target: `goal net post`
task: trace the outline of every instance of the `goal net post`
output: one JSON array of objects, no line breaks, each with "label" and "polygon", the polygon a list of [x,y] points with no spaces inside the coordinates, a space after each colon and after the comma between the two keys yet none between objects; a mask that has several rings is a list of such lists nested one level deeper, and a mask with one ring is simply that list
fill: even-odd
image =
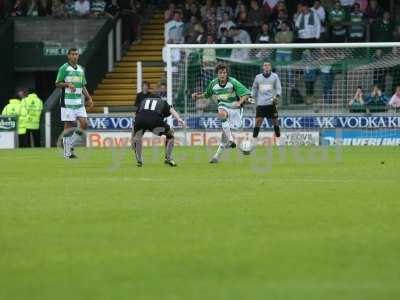
[{"label": "goal net post", "polygon": [[[280,122],[283,132],[302,133],[310,132],[316,137],[311,144],[354,144],[367,145],[400,144],[399,133],[400,122],[398,110],[389,104],[391,99],[400,83],[400,43],[350,43],[346,44],[316,43],[312,44],[166,44],[164,58],[166,62],[167,82],[167,99],[188,122],[188,132],[193,131],[211,132],[218,130],[218,122],[216,118],[217,104],[213,99],[201,99],[197,101],[191,98],[192,93],[204,91],[211,80],[216,77],[214,69],[218,63],[223,62],[229,67],[229,74],[251,89],[255,75],[262,72],[263,62],[270,62],[274,71],[281,78],[282,92],[279,107]],[[250,131],[254,125],[255,105],[246,105],[244,109],[244,131]],[[267,130],[271,128],[269,120],[262,124]],[[301,142],[302,135],[297,134],[297,139]],[[189,144],[185,134],[185,143]],[[342,136],[337,136],[340,129]]]}]

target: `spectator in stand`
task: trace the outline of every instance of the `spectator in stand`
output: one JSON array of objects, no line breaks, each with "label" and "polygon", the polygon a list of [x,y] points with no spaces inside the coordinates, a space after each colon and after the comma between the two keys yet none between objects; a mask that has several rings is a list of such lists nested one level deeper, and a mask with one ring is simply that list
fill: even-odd
[{"label": "spectator in stand", "polygon": [[15,0],[14,4],[11,11],[11,16],[16,17],[21,17],[26,16],[27,12],[26,4],[25,4],[23,0]]},{"label": "spectator in stand", "polygon": [[346,14],[345,10],[341,7],[341,3],[337,0],[333,9],[330,11],[329,16],[330,38],[330,42],[337,43],[344,43],[346,40]]},{"label": "spectator in stand", "polygon": [[276,7],[280,1],[276,0],[263,0],[264,10],[265,11],[267,15],[272,15],[273,12]]},{"label": "spectator in stand", "polygon": [[204,44],[206,41],[207,36],[206,35],[204,27],[201,23],[197,23],[194,27],[194,31],[189,35],[188,43],[191,44]]},{"label": "spectator in stand", "polygon": [[364,94],[361,86],[360,85],[357,89],[355,94],[353,98],[349,103],[349,111],[352,112],[356,112],[365,111]]},{"label": "spectator in stand", "polygon": [[293,15],[293,23],[295,23],[298,18],[302,13],[303,8],[303,4],[302,3],[298,3],[296,6],[296,10],[294,14]]},{"label": "spectator in stand", "polygon": [[212,13],[211,15],[207,17],[207,19],[204,23],[206,30],[207,34],[213,35],[214,37],[218,36],[218,23],[216,15],[216,13]]},{"label": "spectator in stand", "polygon": [[368,113],[372,112],[373,111],[380,111],[388,104],[389,100],[387,96],[383,94],[381,90],[378,85],[374,85],[373,89],[371,93],[365,100],[366,108]]},{"label": "spectator in stand", "polygon": [[395,92],[391,98],[388,104],[390,106],[393,108],[400,109],[400,86],[397,86]]},{"label": "spectator in stand", "polygon": [[343,10],[345,11],[346,21],[350,18],[349,17],[351,9],[355,2],[355,0],[340,0],[340,3]]},{"label": "spectator in stand", "polygon": [[40,0],[41,6],[43,9],[43,16],[51,16],[52,14],[52,0]]},{"label": "spectator in stand", "polygon": [[88,16],[90,13],[90,2],[87,0],[77,0],[75,3],[75,13],[77,16],[84,17]]},{"label": "spectator in stand", "polygon": [[182,21],[181,14],[179,11],[175,11],[173,20],[172,20],[165,24],[165,39],[166,43],[177,43],[175,44],[183,43],[184,39],[183,32],[184,27],[184,23]]},{"label": "spectator in stand", "polygon": [[374,42],[391,42],[393,37],[394,28],[394,24],[391,19],[390,13],[388,12],[384,12],[382,20],[378,19],[374,21],[371,25],[370,34],[371,32],[371,41]]},{"label": "spectator in stand", "polygon": [[272,35],[271,37],[271,32],[270,32],[268,23],[263,23],[261,27],[261,32],[259,32],[255,40],[255,43],[272,43],[273,39]]},{"label": "spectator in stand", "polygon": [[202,19],[205,20],[207,16],[211,16],[210,15],[215,13],[216,15],[216,8],[213,3],[213,0],[207,0],[205,4],[201,7],[200,11]]},{"label": "spectator in stand", "polygon": [[251,0],[250,5],[248,12],[249,25],[252,29],[251,30],[253,35],[257,35],[255,30],[260,28],[260,27],[264,21],[265,17],[265,15],[264,11],[260,7],[257,0]]},{"label": "spectator in stand", "polygon": [[323,99],[324,103],[331,104],[333,101],[333,95],[332,93],[335,74],[331,62],[332,58],[329,55],[328,51],[327,51],[323,48],[322,47],[319,51],[319,59],[321,63],[320,68],[321,79],[323,90]]},{"label": "spectator in stand", "polygon": [[235,20],[238,20],[240,15],[242,14],[246,14],[247,16],[247,6],[245,4],[241,3],[241,5],[240,3],[235,11]]},{"label": "spectator in stand", "polygon": [[355,3],[358,3],[360,6],[360,10],[365,14],[367,11],[368,5],[368,1],[370,0],[355,0]]},{"label": "spectator in stand", "polygon": [[220,3],[218,7],[217,8],[217,19],[220,23],[221,22],[223,18],[223,14],[226,12],[228,13],[230,17],[233,17],[233,11],[232,7],[228,6],[226,2],[226,0],[220,0]]},{"label": "spectator in stand", "polygon": [[27,12],[26,16],[31,17],[45,16],[45,12],[40,1],[38,0],[29,0],[28,3],[27,8]]},{"label": "spectator in stand", "polygon": [[324,8],[321,4],[321,1],[319,0],[315,0],[312,9],[318,16],[320,19],[321,24],[321,28],[320,33],[321,33],[320,40],[323,42],[327,40],[326,18],[326,12]]},{"label": "spectator in stand", "polygon": [[242,44],[251,44],[251,39],[248,33],[243,29],[239,29],[238,27],[234,26],[230,28],[230,34],[232,38],[234,43],[236,43],[238,42]]},{"label": "spectator in stand", "polygon": [[303,4],[301,13],[297,17],[295,24],[298,34],[298,42],[303,43],[313,43],[317,42],[320,37],[321,27],[321,23],[318,14],[314,13],[314,11],[310,10],[309,6]]},{"label": "spectator in stand", "polygon": [[[186,6],[183,14],[183,22],[187,22],[190,20],[191,16],[195,16],[199,19],[201,19],[201,15],[200,11],[195,3],[191,3],[188,9],[186,9]],[[190,4],[185,4],[188,5]],[[190,1],[192,0],[188,0]]]},{"label": "spectator in stand", "polygon": [[[244,29],[245,30],[249,33],[250,33],[249,26],[249,21],[248,17],[247,12],[240,12],[238,17],[236,21],[238,28]],[[251,35],[250,36],[251,38]]]},{"label": "spectator in stand", "polygon": [[141,3],[137,1],[129,0],[120,0],[119,5],[121,9],[120,13],[122,22],[122,31],[123,45],[126,49],[134,40],[140,40],[140,23]]},{"label": "spectator in stand", "polygon": [[223,19],[221,23],[218,28],[218,38],[221,38],[222,36],[222,29],[224,28],[228,30],[232,29],[230,28],[236,26],[234,22],[230,19],[230,17],[228,13],[224,13],[223,15]]},{"label": "spectator in stand", "polygon": [[66,13],[65,5],[60,1],[62,0],[53,0],[52,3],[52,16],[56,18],[62,18],[67,16],[67,11]]},{"label": "spectator in stand", "polygon": [[[288,21],[284,21],[281,26],[281,30],[276,33],[275,38],[275,43],[282,44],[288,44],[292,43],[294,39],[294,35],[291,29]],[[276,61],[279,62],[288,62],[292,61],[292,49],[291,49],[280,48],[276,50]]]},{"label": "spectator in stand", "polygon": [[120,7],[118,3],[118,0],[108,0],[108,1],[106,4],[105,10],[105,14],[109,17],[113,18],[114,17],[121,11]]},{"label": "spectator in stand", "polygon": [[282,9],[278,11],[278,13],[277,17],[272,23],[271,30],[273,35],[275,35],[280,31],[282,31],[283,23],[284,23],[288,24],[291,30],[294,28],[293,24],[289,21],[288,16],[285,10]]},{"label": "spectator in stand", "polygon": [[356,3],[353,5],[353,9],[350,15],[349,36],[349,41],[352,42],[364,42],[365,40],[366,28],[366,19],[364,14],[361,10],[360,8],[360,4]]},{"label": "spectator in stand", "polygon": [[175,11],[176,11],[176,7],[174,3],[172,2],[170,2],[170,3],[167,10],[164,13],[164,22],[167,23],[172,20],[173,20]]},{"label": "spectator in stand", "polygon": [[193,5],[193,0],[185,0],[183,5],[182,14],[182,20],[185,24],[186,23],[190,21],[191,13],[190,14],[191,7],[192,3]]},{"label": "spectator in stand", "polygon": [[189,39],[193,34],[195,29],[195,25],[200,22],[196,16],[192,16],[190,20],[190,22],[184,24],[183,33],[184,39],[187,44]]},{"label": "spectator in stand", "polygon": [[221,31],[222,36],[218,39],[218,43],[221,44],[232,44],[233,42],[233,40],[231,36],[230,35],[230,31],[225,28],[222,28]]},{"label": "spectator in stand", "polygon": [[381,19],[383,15],[383,11],[381,7],[379,5],[377,0],[370,0],[367,10],[367,17],[370,24],[371,24],[379,19]]},{"label": "spectator in stand", "polygon": [[278,1],[277,5],[274,8],[272,12],[272,13],[269,18],[272,20],[275,20],[277,18],[278,14],[278,12],[282,10],[286,12],[284,13],[287,13],[287,8],[285,4],[285,1],[281,0],[282,1]]},{"label": "spectator in stand", "polygon": [[244,2],[242,1],[244,0],[237,0],[235,5],[234,8],[235,6],[234,11],[234,16],[232,16],[236,19],[237,18],[239,14],[241,9],[243,9],[242,6],[243,5],[245,6]]},{"label": "spectator in stand", "polygon": [[105,8],[106,4],[104,0],[92,0],[91,7],[91,16],[96,17],[106,16],[105,15]]},{"label": "spectator in stand", "polygon": [[75,4],[74,0],[65,0],[64,8],[65,8],[66,13],[68,17],[71,17],[75,15]]}]

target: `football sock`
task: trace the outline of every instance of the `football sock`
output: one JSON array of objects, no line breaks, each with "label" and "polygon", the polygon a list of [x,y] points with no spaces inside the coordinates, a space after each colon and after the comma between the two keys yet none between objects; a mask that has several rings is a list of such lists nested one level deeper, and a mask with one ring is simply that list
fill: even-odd
[{"label": "football sock", "polygon": [[228,121],[226,120],[225,120],[221,122],[222,128],[225,135],[228,141],[233,141],[233,137],[231,131],[230,125]]},{"label": "football sock", "polygon": [[170,139],[166,139],[165,146],[165,158],[168,160],[172,160],[172,153],[174,145],[174,138],[168,138]]},{"label": "football sock", "polygon": [[80,129],[76,128],[78,129],[75,129],[72,135],[70,140],[71,146],[72,148],[78,140],[81,139],[83,133]]},{"label": "football sock", "polygon": [[71,138],[67,136],[64,136],[62,139],[64,153],[64,157],[68,157],[71,156],[71,144],[70,140]]},{"label": "football sock", "polygon": [[280,127],[278,125],[274,125],[274,130],[276,137],[280,137]]},{"label": "football sock", "polygon": [[226,136],[224,131],[222,134],[221,141],[215,154],[214,157],[219,158],[225,148],[225,146],[228,141],[227,137]]},{"label": "football sock", "polygon": [[134,149],[137,162],[142,162],[142,139],[141,137],[139,138],[135,138],[133,142],[133,147]]},{"label": "football sock", "polygon": [[253,138],[257,138],[259,134],[260,128],[261,127],[256,127],[258,126],[254,127],[253,132]]}]

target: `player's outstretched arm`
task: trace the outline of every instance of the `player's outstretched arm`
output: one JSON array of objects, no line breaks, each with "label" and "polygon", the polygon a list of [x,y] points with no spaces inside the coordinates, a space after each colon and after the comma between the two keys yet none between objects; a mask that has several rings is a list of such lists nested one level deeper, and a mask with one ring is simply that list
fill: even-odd
[{"label": "player's outstretched arm", "polygon": [[86,100],[86,104],[90,107],[94,106],[93,105],[93,101],[91,96],[87,90],[85,86],[84,86],[82,91],[84,95]]},{"label": "player's outstretched arm", "polygon": [[185,121],[183,120],[175,109],[171,107],[170,110],[171,115],[175,118],[177,119],[178,123],[184,127],[186,127]]}]

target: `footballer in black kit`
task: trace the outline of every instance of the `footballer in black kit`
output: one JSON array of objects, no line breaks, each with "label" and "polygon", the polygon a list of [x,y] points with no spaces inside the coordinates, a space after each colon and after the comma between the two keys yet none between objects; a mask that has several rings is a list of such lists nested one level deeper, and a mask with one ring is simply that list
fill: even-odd
[{"label": "footballer in black kit", "polygon": [[165,151],[165,163],[173,167],[177,165],[172,157],[172,152],[174,144],[174,130],[163,120],[171,115],[176,118],[181,125],[186,125],[174,108],[169,105],[166,101],[157,96],[152,95],[143,99],[138,103],[133,131],[132,142],[136,157],[138,167],[143,166],[142,151],[142,139],[143,135],[146,131],[150,131],[159,136],[164,135],[166,136]]}]

